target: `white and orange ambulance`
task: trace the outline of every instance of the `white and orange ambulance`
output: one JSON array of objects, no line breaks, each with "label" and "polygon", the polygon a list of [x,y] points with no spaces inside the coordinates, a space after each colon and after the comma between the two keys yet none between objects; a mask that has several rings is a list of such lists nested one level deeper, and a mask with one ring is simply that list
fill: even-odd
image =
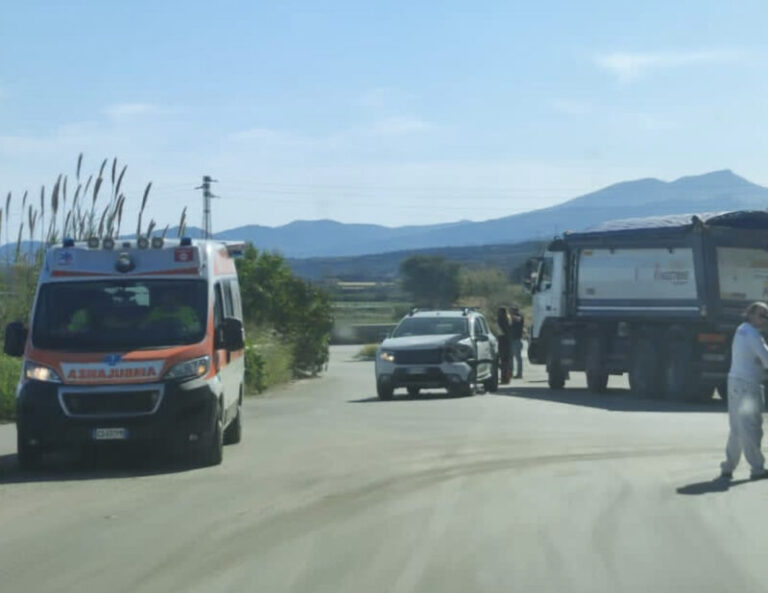
[{"label": "white and orange ambulance", "polygon": [[169,445],[194,454],[195,461],[210,466],[221,462],[223,445],[241,440],[241,409],[244,387],[244,338],[242,308],[234,257],[243,251],[243,244],[154,237],[128,241],[108,239],[76,243],[69,239],[46,251],[28,326],[18,321],[6,326],[5,353],[25,357],[17,394],[17,439],[19,464],[23,467],[35,466],[43,453],[61,447],[107,441]]}]

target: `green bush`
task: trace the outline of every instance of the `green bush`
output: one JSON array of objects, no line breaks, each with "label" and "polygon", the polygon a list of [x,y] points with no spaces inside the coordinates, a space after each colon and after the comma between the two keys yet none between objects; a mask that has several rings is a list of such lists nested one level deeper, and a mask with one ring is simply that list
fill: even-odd
[{"label": "green bush", "polygon": [[0,419],[13,419],[15,416],[15,393],[21,370],[21,359],[10,357],[0,354]]},{"label": "green bush", "polygon": [[378,343],[373,343],[371,344],[367,344],[362,346],[356,355],[357,360],[373,360],[379,345]]}]

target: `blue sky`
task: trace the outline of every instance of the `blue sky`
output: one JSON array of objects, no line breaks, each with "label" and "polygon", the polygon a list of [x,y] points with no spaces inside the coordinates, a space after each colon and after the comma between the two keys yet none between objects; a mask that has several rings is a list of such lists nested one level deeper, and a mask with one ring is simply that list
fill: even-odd
[{"label": "blue sky", "polygon": [[644,177],[667,179],[728,167],[751,180],[768,186],[766,115],[768,56],[764,30],[768,4],[742,1],[735,9],[722,2],[487,2],[230,2],[111,2],[8,0],[0,14],[0,192],[39,194],[42,183],[49,187],[59,173],[73,174],[78,153],[85,153],[84,172],[94,172],[103,158],[116,157],[128,166],[125,183],[131,208],[137,208],[145,182],[154,182],[148,210],[160,225],[176,222],[182,206],[188,206],[190,223],[201,224],[201,198],[195,189],[204,173],[219,179],[213,218],[215,231],[245,224],[280,225],[296,219],[327,219],[395,225],[490,219],[550,205],[622,180]]}]

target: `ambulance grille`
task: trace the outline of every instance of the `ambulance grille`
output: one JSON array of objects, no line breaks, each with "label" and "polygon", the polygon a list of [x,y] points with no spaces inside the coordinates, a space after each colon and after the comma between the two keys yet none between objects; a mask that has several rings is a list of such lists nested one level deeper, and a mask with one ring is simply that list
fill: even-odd
[{"label": "ambulance grille", "polygon": [[68,391],[61,394],[61,402],[66,414],[70,416],[97,416],[101,417],[118,416],[136,416],[152,414],[158,409],[161,398],[161,392],[156,389],[151,390],[111,391]]}]

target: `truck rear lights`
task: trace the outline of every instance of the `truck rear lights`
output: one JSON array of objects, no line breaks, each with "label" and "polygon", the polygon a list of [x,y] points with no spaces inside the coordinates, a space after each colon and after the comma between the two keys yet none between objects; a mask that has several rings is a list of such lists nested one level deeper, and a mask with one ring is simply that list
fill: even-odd
[{"label": "truck rear lights", "polygon": [[727,338],[726,334],[712,333],[698,333],[697,338],[698,342],[706,344],[720,344],[726,342]]}]

